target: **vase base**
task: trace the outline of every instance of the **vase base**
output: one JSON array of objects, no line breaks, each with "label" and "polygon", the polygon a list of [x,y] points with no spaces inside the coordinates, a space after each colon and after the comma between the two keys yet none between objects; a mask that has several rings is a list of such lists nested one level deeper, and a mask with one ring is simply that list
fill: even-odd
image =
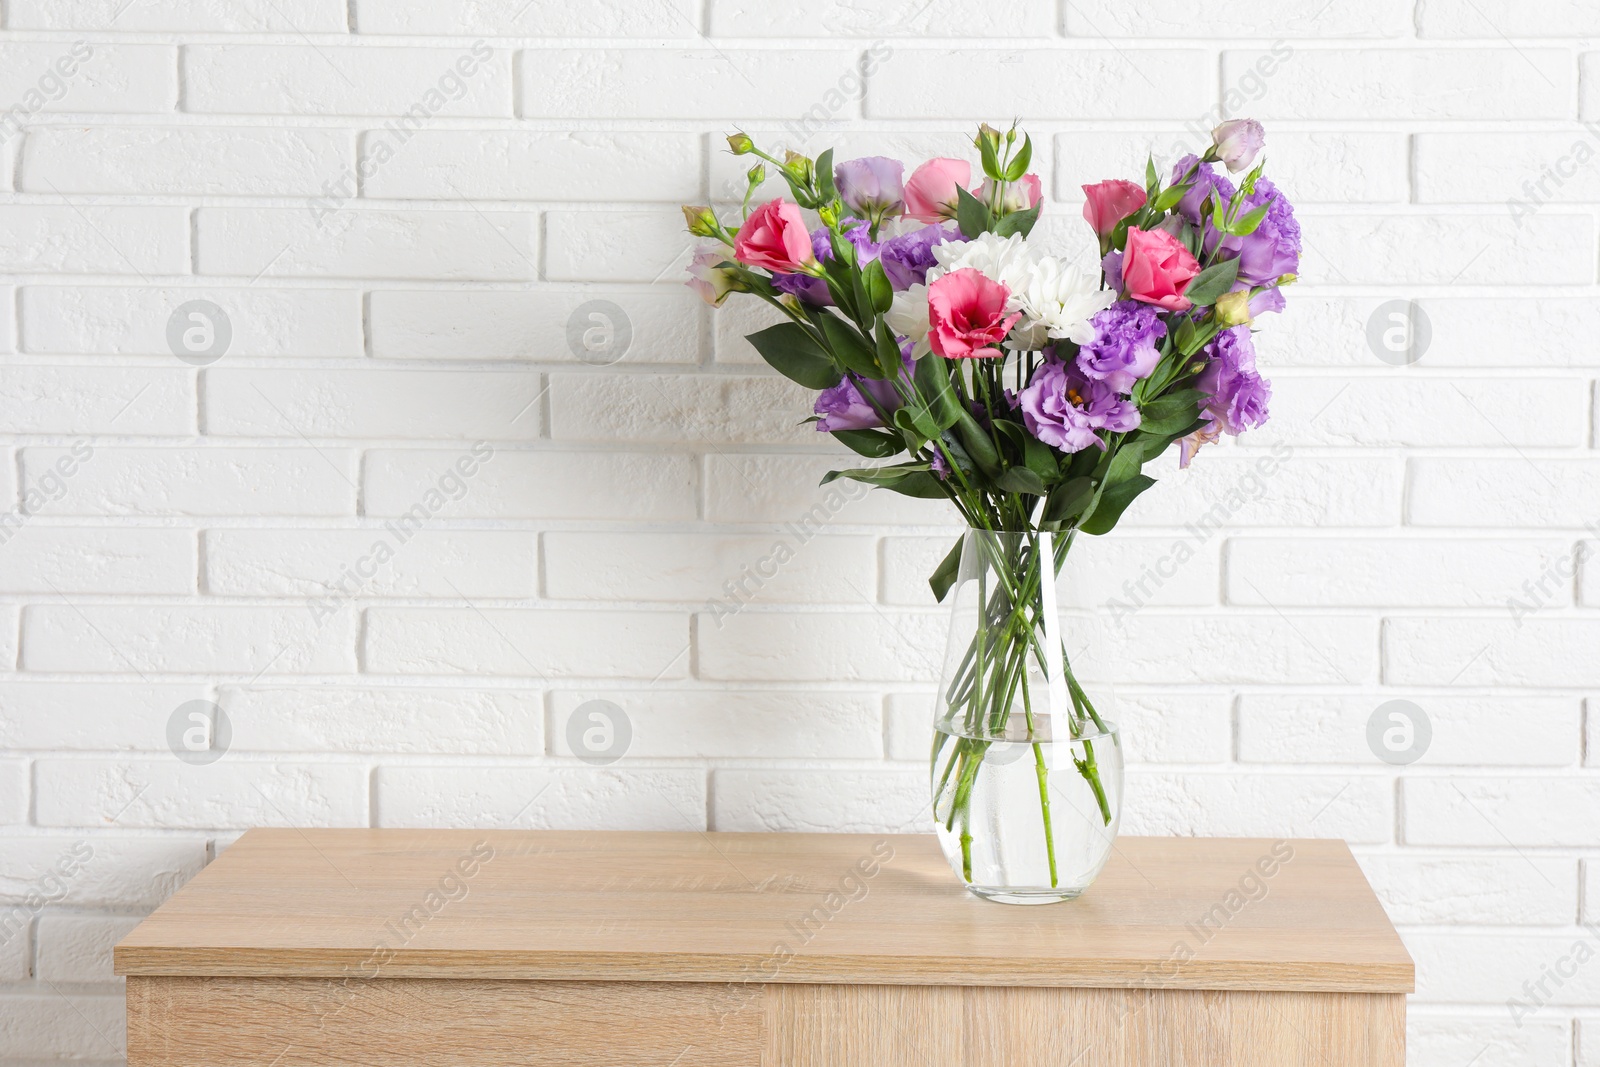
[{"label": "vase base", "polygon": [[1036,905],[1057,903],[1073,900],[1082,895],[1083,889],[1004,887],[968,885],[966,889],[980,898],[999,903],[1018,905]]}]

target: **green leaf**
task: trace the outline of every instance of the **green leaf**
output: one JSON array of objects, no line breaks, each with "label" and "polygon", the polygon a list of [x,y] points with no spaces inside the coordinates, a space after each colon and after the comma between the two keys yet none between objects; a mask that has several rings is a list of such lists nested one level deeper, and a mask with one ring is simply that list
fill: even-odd
[{"label": "green leaf", "polygon": [[882,430],[871,429],[831,431],[833,436],[857,453],[868,458],[882,459],[894,456],[905,450],[905,443],[899,436]]},{"label": "green leaf", "polygon": [[830,313],[824,312],[818,316],[819,323],[831,349],[837,360],[850,370],[865,378],[880,379],[885,376],[877,361],[875,345],[869,345],[856,329],[837,316]]},{"label": "green leaf", "polygon": [[1117,484],[1106,487],[1092,513],[1079,527],[1083,532],[1093,535],[1104,535],[1112,530],[1128,506],[1140,494],[1154,484],[1156,480],[1142,474],[1138,474]]},{"label": "green leaf", "polygon": [[928,581],[937,601],[942,602],[957,579],[964,538],[957,538],[956,542],[930,576]]},{"label": "green leaf", "polygon": [[1041,516],[1043,521],[1062,523],[1071,522],[1088,506],[1094,495],[1094,484],[1089,477],[1075,477],[1056,487],[1049,495]]},{"label": "green leaf", "polygon": [[819,483],[825,485],[842,477],[887,489],[909,496],[924,498],[938,498],[947,496],[940,483],[930,472],[928,463],[916,462],[877,468],[863,468],[829,471]]},{"label": "green leaf", "polygon": [[990,218],[987,207],[969,192],[958,186],[957,191],[958,202],[956,219],[962,234],[969,239],[974,239],[989,228]]},{"label": "green leaf", "polygon": [[1025,176],[1032,155],[1031,138],[1025,134],[1024,144],[1008,165],[1004,176],[1007,181],[1014,182]]},{"label": "green leaf", "polygon": [[1014,466],[1005,470],[996,481],[996,485],[1005,491],[1036,496],[1045,496],[1048,490],[1045,484],[1036,473],[1024,466]]},{"label": "green leaf", "polygon": [[1026,237],[1030,234],[1039,216],[1042,202],[1031,208],[1011,213],[1000,218],[993,227],[993,232],[999,237],[1008,237],[1015,233],[1019,233]]},{"label": "green leaf", "polygon": [[959,409],[955,426],[957,435],[978,469],[991,478],[999,476],[1001,467],[1000,457],[991,439],[970,413],[964,409]]},{"label": "green leaf", "polygon": [[862,271],[864,287],[872,309],[880,315],[888,311],[892,303],[893,289],[880,260],[874,259]]},{"label": "green leaf", "polygon": [[1180,202],[1189,190],[1188,186],[1179,184],[1168,188],[1160,193],[1150,201],[1151,208],[1156,212],[1162,214],[1166,213]]},{"label": "green leaf", "polygon": [[1159,177],[1153,161],[1153,155],[1147,153],[1146,178],[1146,186],[1147,194],[1152,193],[1159,187]]},{"label": "green leaf", "polygon": [[926,408],[926,413],[938,430],[944,430],[955,424],[962,414],[962,407],[950,380],[948,363],[944,358],[929,352],[916,361],[914,369],[914,381],[918,395]]},{"label": "green leaf", "polygon": [[1003,177],[999,168],[999,162],[994,145],[987,136],[980,133],[977,139],[977,145],[979,149],[982,169],[985,175],[991,179],[999,180]]},{"label": "green leaf", "polygon": [[809,389],[822,390],[838,384],[842,375],[827,350],[817,343],[807,331],[796,322],[780,323],[746,337],[769,365],[789,379]]},{"label": "green leaf", "polygon": [[1237,219],[1227,228],[1229,233],[1238,236],[1252,235],[1266,216],[1270,207],[1270,203],[1256,208]]},{"label": "green leaf", "polygon": [[1204,307],[1213,304],[1217,298],[1230,290],[1236,279],[1239,267],[1239,259],[1231,259],[1208,266],[1192,279],[1183,293],[1196,306]]},{"label": "green leaf", "polygon": [[901,376],[904,369],[904,362],[900,347],[893,332],[881,318],[876,322],[874,337],[877,360],[885,378],[893,379]]},{"label": "green leaf", "polygon": [[939,435],[939,430],[925,410],[914,406],[904,406],[894,412],[893,419],[895,426],[916,440],[914,447],[920,447],[921,442],[932,439]]},{"label": "green leaf", "polygon": [[921,499],[948,499],[950,494],[944,489],[943,484],[931,472],[923,471],[913,473],[894,483],[881,487],[906,496]]},{"label": "green leaf", "polygon": [[830,148],[821,153],[816,159],[814,167],[815,181],[820,197],[821,202],[831,201],[836,195],[833,166],[833,149]]}]

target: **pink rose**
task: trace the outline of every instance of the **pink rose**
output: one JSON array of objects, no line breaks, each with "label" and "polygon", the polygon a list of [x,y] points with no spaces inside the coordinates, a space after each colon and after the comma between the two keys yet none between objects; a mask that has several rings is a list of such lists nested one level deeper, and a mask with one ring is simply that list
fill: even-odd
[{"label": "pink rose", "polygon": [[815,263],[812,241],[799,207],[779,197],[757,208],[742,225],[735,239],[734,255],[739,263],[780,273],[800,273]]},{"label": "pink rose", "polygon": [[946,158],[935,158],[919,166],[904,184],[904,198],[906,214],[923,222],[932,223],[955,216],[959,189],[966,187],[971,177],[970,164],[962,160]]},{"label": "pink rose", "polygon": [[997,347],[1020,317],[1020,312],[1005,316],[1005,306],[1010,293],[1006,285],[992,280],[974,268],[963,268],[941,277],[929,286],[928,295],[930,329],[929,340],[933,352],[946,358],[1002,357],[1004,353]]},{"label": "pink rose", "polygon": [[1128,297],[1172,311],[1185,311],[1192,303],[1182,292],[1201,269],[1194,256],[1175,237],[1163,230],[1144,231],[1135,227],[1128,230],[1126,249],[1122,264],[1123,287]]},{"label": "pink rose", "polygon": [[1112,232],[1119,222],[1131,215],[1145,205],[1147,198],[1145,190],[1134,182],[1117,179],[1081,186],[1087,199],[1083,209],[1083,216],[1098,236],[1103,238]]},{"label": "pink rose", "polygon": [[[1042,184],[1038,174],[1028,173],[1017,181],[1009,183],[1002,197],[1000,208],[1002,212],[1007,214],[1031,209],[1039,203],[1042,197]],[[985,180],[977,196],[987,203],[993,192],[993,180]]]}]

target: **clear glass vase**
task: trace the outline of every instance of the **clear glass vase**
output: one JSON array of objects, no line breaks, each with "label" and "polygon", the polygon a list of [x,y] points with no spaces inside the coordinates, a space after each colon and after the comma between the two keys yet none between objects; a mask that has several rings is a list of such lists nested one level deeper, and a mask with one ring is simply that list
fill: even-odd
[{"label": "clear glass vase", "polygon": [[950,866],[973,893],[990,900],[1018,904],[1051,903],[1075,898],[1089,886],[1108,860],[1118,825],[1123,788],[1123,763],[1119,736],[1075,676],[1058,604],[1057,578],[1072,537],[1048,532],[968,530],[962,543],[958,575],[949,595],[953,611],[937,701],[931,776],[937,834]]}]

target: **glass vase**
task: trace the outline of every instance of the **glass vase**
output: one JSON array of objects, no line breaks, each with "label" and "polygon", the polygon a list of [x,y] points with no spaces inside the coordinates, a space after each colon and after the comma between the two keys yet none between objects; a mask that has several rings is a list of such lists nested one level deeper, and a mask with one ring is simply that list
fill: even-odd
[{"label": "glass vase", "polygon": [[951,589],[951,626],[940,679],[931,762],[931,779],[937,835],[950,866],[976,896],[1009,904],[1042,904],[1074,899],[1088,887],[1108,860],[1118,826],[1123,788],[1122,750],[1115,724],[1105,720],[1074,672],[1058,603],[1057,581],[1072,535],[1038,531],[968,531],[963,539],[956,582]]}]

